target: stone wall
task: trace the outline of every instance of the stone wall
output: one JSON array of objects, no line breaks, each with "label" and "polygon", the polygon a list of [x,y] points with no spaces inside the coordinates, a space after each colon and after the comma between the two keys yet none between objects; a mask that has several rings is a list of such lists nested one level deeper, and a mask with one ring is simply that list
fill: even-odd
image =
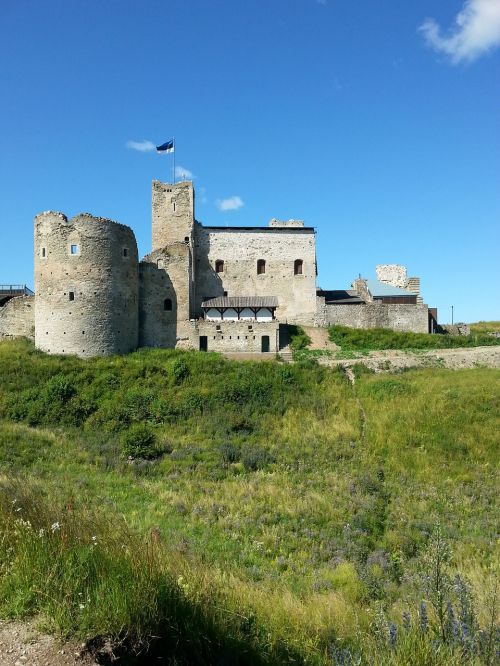
[{"label": "stone wall", "polygon": [[0,338],[5,337],[26,337],[34,341],[35,335],[35,296],[22,296],[10,299],[3,307],[0,307]]},{"label": "stone wall", "polygon": [[428,333],[428,307],[424,304],[387,304],[378,302],[350,305],[327,305],[324,298],[318,298],[318,308],[317,325],[326,326],[334,324],[358,328],[388,328],[396,331],[407,332]]},{"label": "stone wall", "polygon": [[35,343],[38,348],[49,353],[75,354],[84,357],[123,353],[136,349],[138,342],[138,256],[134,234],[128,227],[106,219],[80,214],[69,220],[61,213],[46,212],[35,217]]},{"label": "stone wall", "polygon": [[207,336],[207,350],[221,352],[262,352],[262,336],[269,336],[269,353],[276,353],[279,348],[279,323],[275,320],[271,322],[225,321],[215,322],[200,320],[196,326],[199,336]]},{"label": "stone wall", "polygon": [[408,280],[406,267],[395,264],[376,265],[376,276],[379,281],[402,289],[406,288]]},{"label": "stone wall", "polygon": [[[304,323],[314,321],[316,292],[316,259],[314,230],[300,227],[274,227],[258,229],[250,228],[222,228],[206,227],[196,224],[194,241],[195,257],[196,292],[195,313],[201,315],[201,301],[222,295],[226,292],[228,296],[277,296],[279,305],[275,315],[280,321],[292,323],[300,320]],[[294,275],[294,261],[302,259],[302,274]],[[266,261],[264,274],[257,274],[257,260]],[[216,272],[216,261],[224,261],[223,272]]]},{"label": "stone wall", "polygon": [[190,309],[189,286],[192,274],[190,245],[183,243],[172,243],[163,249],[155,251],[145,257],[140,264],[140,281],[139,342],[140,346],[174,348],[179,340],[190,334]]}]

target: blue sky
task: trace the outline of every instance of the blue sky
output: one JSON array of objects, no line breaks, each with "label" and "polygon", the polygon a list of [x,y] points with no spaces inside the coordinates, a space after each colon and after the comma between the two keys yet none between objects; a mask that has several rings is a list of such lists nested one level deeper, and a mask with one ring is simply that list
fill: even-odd
[{"label": "blue sky", "polygon": [[500,0],[420,0],[416,2],[384,0],[0,0],[0,183],[0,283],[32,283],[32,218],[42,210],[59,210],[70,216],[85,210],[127,224],[135,230],[141,255],[149,252],[151,241],[151,179],[171,180],[172,156],[126,147],[135,141],[141,149],[176,136],[176,165],[193,174],[197,195],[197,219],[208,225],[265,225],[271,217],[303,219],[317,230],[319,287],[346,288],[358,274],[373,277],[376,263],[403,263],[412,275],[420,275],[425,302],[440,309],[440,321],[449,321],[451,304],[457,320],[500,319],[498,254],[500,210]]}]

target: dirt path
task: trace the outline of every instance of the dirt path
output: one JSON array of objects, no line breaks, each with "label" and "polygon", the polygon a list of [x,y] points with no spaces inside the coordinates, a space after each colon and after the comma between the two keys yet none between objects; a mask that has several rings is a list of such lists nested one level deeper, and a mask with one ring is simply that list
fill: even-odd
[{"label": "dirt path", "polygon": [[311,340],[311,343],[308,349],[326,349],[332,351],[336,351],[340,349],[337,345],[329,340],[328,335],[328,328],[323,328],[302,326],[304,332],[308,335]]},{"label": "dirt path", "polygon": [[443,367],[452,369],[471,368],[482,366],[496,368],[500,368],[500,346],[494,347],[484,347],[430,350],[418,353],[393,350],[373,351],[365,355],[359,354],[356,358],[342,359],[335,359],[321,356],[318,360],[321,365],[334,366],[340,365],[346,368],[360,362],[376,372],[388,372],[415,367]]},{"label": "dirt path", "polygon": [[97,662],[87,655],[81,654],[82,646],[77,643],[66,643],[62,644],[55,638],[39,632],[36,627],[34,622],[8,622],[0,621],[0,666],[97,666]]}]

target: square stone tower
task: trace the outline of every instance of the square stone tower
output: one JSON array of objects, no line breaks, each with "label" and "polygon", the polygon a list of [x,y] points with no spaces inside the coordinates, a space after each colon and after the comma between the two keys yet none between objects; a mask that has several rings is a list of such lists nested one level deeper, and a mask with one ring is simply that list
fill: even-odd
[{"label": "square stone tower", "polygon": [[153,181],[152,190],[152,252],[143,259],[140,265],[140,295],[139,330],[140,346],[174,347],[187,339],[191,330],[190,320],[194,312],[194,260],[193,256],[194,238],[194,191],[192,182],[186,181],[174,184]]},{"label": "square stone tower", "polygon": [[163,183],[159,181],[153,181],[152,190],[152,251],[162,249],[175,242],[189,243],[192,248],[195,215],[194,206],[194,190],[192,181],[185,181],[175,184]]}]

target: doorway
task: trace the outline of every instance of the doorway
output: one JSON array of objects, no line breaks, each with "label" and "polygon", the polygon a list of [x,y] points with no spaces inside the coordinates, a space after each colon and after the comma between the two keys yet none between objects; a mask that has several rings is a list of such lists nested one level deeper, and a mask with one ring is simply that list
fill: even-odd
[{"label": "doorway", "polygon": [[264,335],[261,339],[261,351],[264,353],[269,352],[270,344],[270,339],[268,335]]},{"label": "doorway", "polygon": [[200,336],[199,341],[199,350],[201,351],[205,351],[205,353],[208,349],[208,340],[207,336]]}]

